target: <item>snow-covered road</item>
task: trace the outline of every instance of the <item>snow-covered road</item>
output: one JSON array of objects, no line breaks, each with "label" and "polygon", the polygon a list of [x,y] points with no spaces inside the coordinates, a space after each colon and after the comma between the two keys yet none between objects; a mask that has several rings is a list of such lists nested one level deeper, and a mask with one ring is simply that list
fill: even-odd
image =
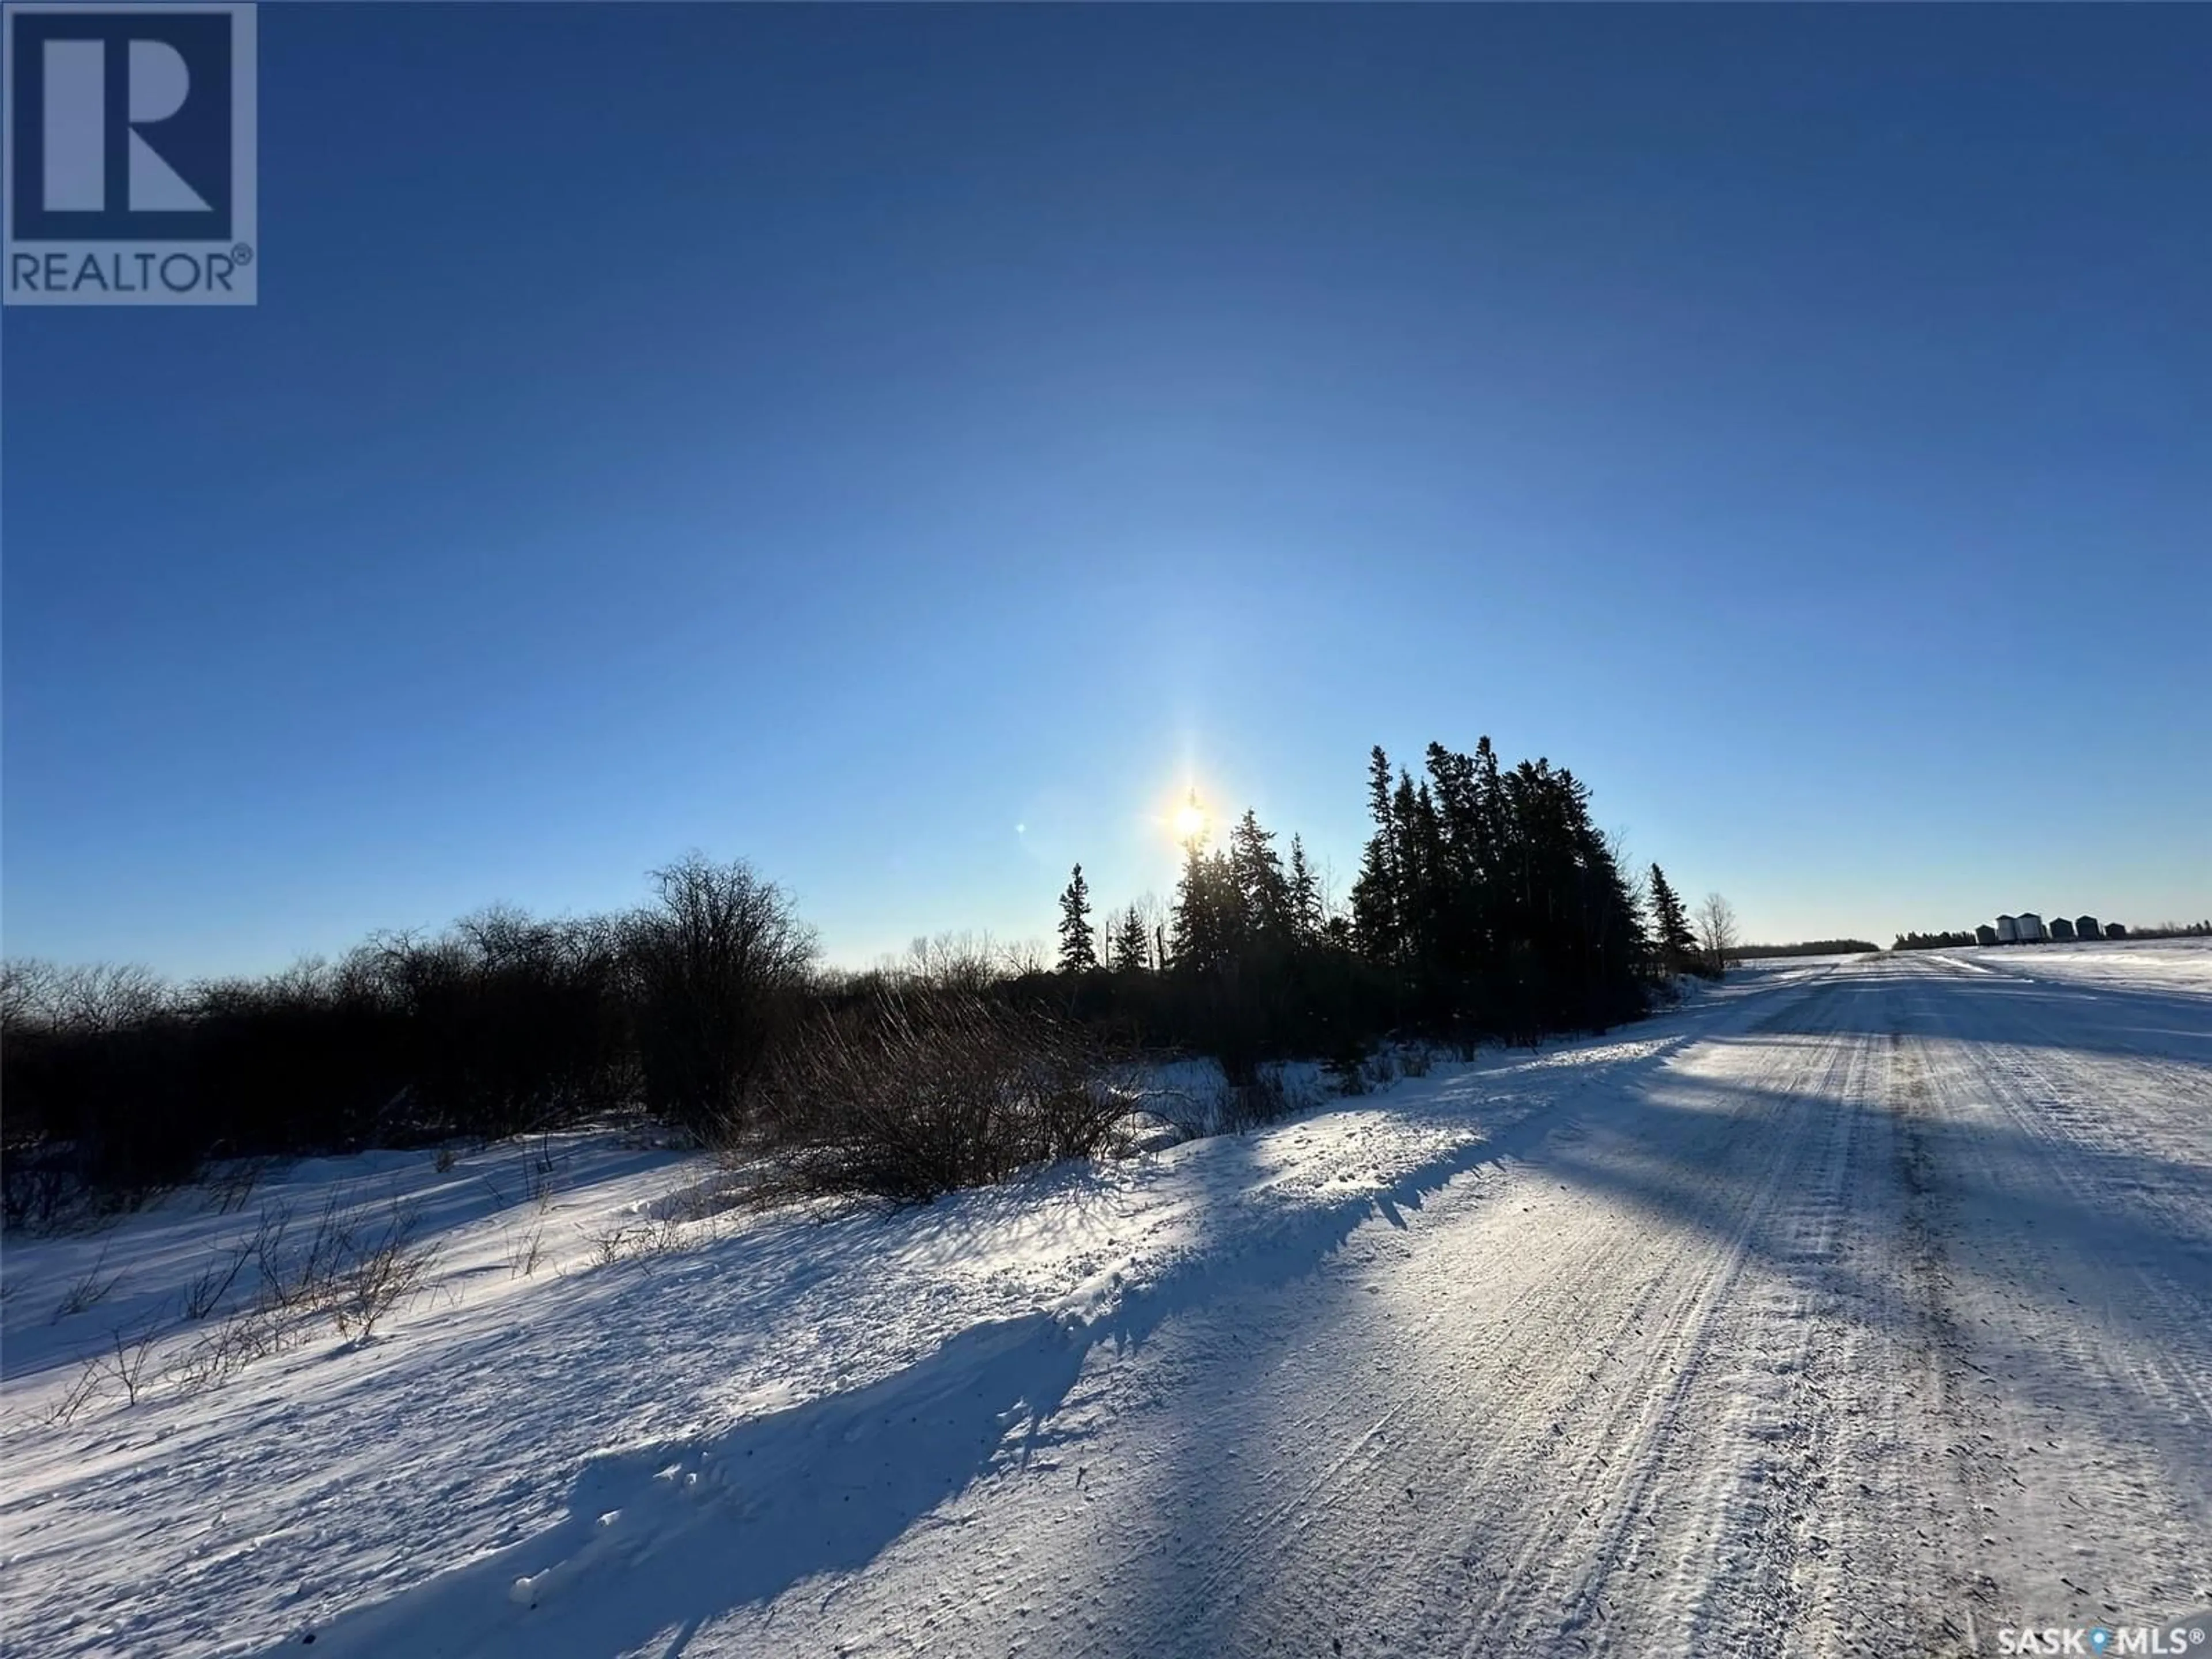
[{"label": "snow-covered road", "polygon": [[[1257,1135],[1183,1147],[1127,1179],[1027,1195],[971,1241],[1052,1238],[1066,1284],[1041,1311],[1029,1292],[857,1383],[568,1465],[557,1512],[512,1542],[470,1533],[464,1505],[447,1522],[471,1559],[331,1599],[306,1584],[292,1631],[200,1613],[191,1650],[273,1650],[313,1627],[319,1654],[1994,1654],[2009,1626],[2161,1623],[2212,1599],[2212,953],[1981,951],[1766,969],[1735,994],[1600,1043],[1457,1071]],[[22,1651],[180,1651],[151,1610],[107,1626],[112,1650],[9,1620]],[[27,1557],[12,1534],[8,1576],[65,1565],[67,1529]]]},{"label": "snow-covered road", "polygon": [[977,1490],[867,1567],[732,1620],[731,1650],[992,1651],[1083,1654],[1775,1654],[1992,1652],[2004,1626],[2165,1620],[2212,1599],[2212,1011],[2197,999],[2071,988],[1911,958],[1845,965],[1719,1034],[1522,1124],[1504,1161],[1449,1184],[1419,1211],[1360,1231],[1315,1275],[1165,1322],[1141,1354],[1104,1365],[1042,1469]]}]

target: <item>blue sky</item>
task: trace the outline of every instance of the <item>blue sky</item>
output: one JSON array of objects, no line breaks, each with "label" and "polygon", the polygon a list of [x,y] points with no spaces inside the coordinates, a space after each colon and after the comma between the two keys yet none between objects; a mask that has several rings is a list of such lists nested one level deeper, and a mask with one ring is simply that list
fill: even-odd
[{"label": "blue sky", "polygon": [[1367,745],[1414,759],[1428,738],[1564,761],[1593,785],[1600,818],[1694,895],[1718,887],[1761,939],[1959,925],[2021,907],[2146,921],[2212,908],[2212,12],[2201,9],[894,9],[265,7],[261,15],[261,302],[255,310],[9,310],[4,318],[4,906],[9,953],[142,961],[178,975],[261,968],[502,900],[553,912],[629,903],[647,868],[690,847],[750,858],[793,891],[835,957],[856,963],[945,928],[1042,936],[1073,860],[1107,903],[1172,885],[1166,812],[1184,785],[1306,838],[1346,882],[1358,856]]}]

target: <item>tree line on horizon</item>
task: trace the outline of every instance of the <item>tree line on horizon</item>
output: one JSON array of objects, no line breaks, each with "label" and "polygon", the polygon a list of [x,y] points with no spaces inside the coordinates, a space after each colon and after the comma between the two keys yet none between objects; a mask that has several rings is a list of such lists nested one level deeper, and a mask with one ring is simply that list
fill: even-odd
[{"label": "tree line on horizon", "polygon": [[1896,935],[1891,949],[1897,951],[1970,946],[1978,943],[1977,935],[1971,930],[1952,930],[1948,931],[1901,933]]},{"label": "tree line on horizon", "polygon": [[1757,960],[1832,955],[1875,953],[1881,948],[1871,940],[1842,938],[1778,944],[1748,944],[1735,947],[1729,952],[1729,961]]},{"label": "tree line on horizon", "polygon": [[785,892],[743,862],[715,863],[696,853],[654,873],[647,902],[622,915],[548,920],[495,908],[435,934],[380,934],[335,962],[309,961],[274,975],[171,985],[140,970],[10,962],[0,975],[0,1088],[5,1094],[6,1219],[15,1224],[72,1189],[143,1192],[186,1177],[210,1158],[281,1155],[504,1136],[641,1112],[702,1138],[768,1147],[817,1185],[918,1197],[1089,1147],[1123,1109],[1097,1085],[1114,1058],[1168,1051],[1213,1055],[1233,1086],[1251,1089],[1266,1060],[1322,1057],[1346,1077],[1383,1041],[1530,1042],[1549,1033],[1603,1030],[1644,1012],[1683,973],[1719,974],[1735,947],[1732,915],[1717,894],[1691,914],[1657,865],[1635,876],[1594,824],[1582,780],[1543,759],[1503,767],[1486,738],[1469,755],[1429,744],[1419,778],[1374,749],[1367,774],[1371,831],[1346,905],[1333,905],[1299,837],[1286,847],[1248,810],[1219,841],[1190,836],[1172,903],[1158,916],[1128,907],[1097,922],[1079,866],[1061,896],[1059,963],[936,941],[895,968],[830,969]]}]

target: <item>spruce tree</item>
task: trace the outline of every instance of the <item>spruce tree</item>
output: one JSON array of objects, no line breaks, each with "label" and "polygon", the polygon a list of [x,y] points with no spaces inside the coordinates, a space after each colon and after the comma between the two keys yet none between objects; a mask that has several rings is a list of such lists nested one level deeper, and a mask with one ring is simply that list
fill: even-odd
[{"label": "spruce tree", "polygon": [[1403,948],[1432,982],[1439,968],[1442,940],[1447,926],[1448,872],[1444,865],[1442,829],[1428,786],[1415,786],[1408,774],[1401,772],[1393,811],[1399,835],[1398,852],[1400,925]]},{"label": "spruce tree", "polygon": [[1218,931],[1214,923],[1208,864],[1200,836],[1194,835],[1185,842],[1183,868],[1170,909],[1171,927],[1170,963],[1180,972],[1212,966],[1218,951]]},{"label": "spruce tree", "polygon": [[1230,854],[1231,876],[1237,892],[1243,927],[1240,945],[1285,951],[1292,943],[1293,927],[1291,890],[1273,845],[1273,836],[1261,826],[1254,811],[1249,808],[1231,831]]},{"label": "spruce tree", "polygon": [[1149,944],[1148,932],[1142,915],[1133,903],[1121,913],[1112,935],[1112,952],[1115,966],[1121,970],[1143,969],[1146,965]]},{"label": "spruce tree", "polygon": [[1635,1012],[1644,999],[1641,975],[1652,951],[1637,902],[1606,839],[1590,822],[1588,789],[1568,770],[1539,758],[1504,772],[1487,737],[1468,756],[1430,744],[1422,781],[1393,769],[1379,748],[1370,756],[1370,804],[1376,824],[1353,891],[1352,935],[1359,954],[1391,973],[1397,1012],[1440,1030],[1532,1032],[1577,1025],[1603,1026]]},{"label": "spruce tree", "polygon": [[1370,805],[1376,829],[1363,854],[1361,869],[1352,888],[1352,929],[1361,953],[1379,964],[1395,965],[1403,956],[1399,874],[1396,854],[1396,827],[1393,821],[1392,772],[1386,752],[1378,744],[1371,750],[1370,766]]},{"label": "spruce tree", "polygon": [[1098,965],[1090,919],[1091,908],[1087,888],[1079,863],[1073,866],[1071,881],[1060,896],[1061,919],[1058,927],[1060,939],[1059,967],[1062,973],[1079,974],[1094,970]]},{"label": "spruce tree", "polygon": [[1651,937],[1662,969],[1670,975],[1685,971],[1696,952],[1696,942],[1682,902],[1665,877],[1662,869],[1655,862],[1650,867],[1649,902],[1652,915]]},{"label": "spruce tree", "polygon": [[1307,858],[1300,836],[1292,835],[1288,882],[1293,944],[1301,950],[1312,949],[1321,942],[1324,920],[1319,880]]}]

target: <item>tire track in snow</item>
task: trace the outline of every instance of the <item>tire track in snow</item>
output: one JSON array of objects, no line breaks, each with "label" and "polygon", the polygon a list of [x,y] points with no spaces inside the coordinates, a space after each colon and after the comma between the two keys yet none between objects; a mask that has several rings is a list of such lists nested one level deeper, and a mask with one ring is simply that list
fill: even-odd
[{"label": "tire track in snow", "polygon": [[[1961,1528],[1958,1592],[1973,1637],[2008,1625],[2148,1620],[2205,1600],[2212,1578],[2212,1279],[2202,1244],[2212,1164],[2201,1138],[2192,1155],[2170,1126],[2185,1114],[2212,1126],[2212,1081],[2201,1068],[2084,1054],[2084,1042],[2107,1041],[2099,1024],[2070,1029],[2011,985],[1963,1000],[1954,986],[1923,982],[1919,1008],[1927,1031],[1906,1044],[1925,1080],[1930,1221],[1946,1269],[1942,1287],[1953,1310],[1943,1380],[1947,1449],[1972,1501],[1971,1524]],[[2094,1023],[2100,998],[2075,998],[2060,1006]]]},{"label": "tire track in snow", "polygon": [[[1794,1493],[1810,1480],[1818,1389],[1808,1374],[1814,1334],[1805,1299],[1773,1283],[1761,1258],[1784,1246],[1790,1255],[1809,1255],[1835,1223],[1834,1190],[1843,1168],[1827,1130],[1804,1103],[1802,1083],[1775,1067],[1756,1073],[1750,1109],[1730,1127],[1733,1137],[1771,1136],[1771,1148],[1726,1249],[1725,1263],[1700,1301],[1694,1340],[1675,1358],[1666,1411],[1639,1444],[1633,1473],[1607,1505],[1614,1518],[1595,1541],[1570,1535],[1541,1540],[1541,1559],[1585,1563],[1548,1595],[1540,1578],[1504,1604],[1533,1610],[1559,1601],[1559,1632],[1594,1651],[1725,1650],[1731,1632],[1753,1626],[1779,1633],[1795,1615],[1777,1582],[1793,1553]],[[1781,1410],[1755,1417],[1738,1395],[1744,1376],[1790,1378]],[[1656,1608],[1628,1579],[1645,1559],[1677,1562]],[[1814,1094],[1838,1086],[1849,1058],[1840,1045],[1826,1047]],[[1524,1618],[1513,1639],[1541,1642],[1541,1618]],[[1802,1185],[1809,1140],[1821,1143],[1811,1187]]]},{"label": "tire track in snow", "polygon": [[[1339,1524],[1279,1531],[1279,1510],[1257,1504],[1230,1528],[1237,1540],[1143,1632],[1116,1628],[1083,1651],[1101,1653],[1169,1629],[1205,1632],[1181,1650],[1261,1651],[1295,1648],[1348,1598],[1416,1609],[1407,1628],[1352,1632],[1364,1650],[1449,1651],[1480,1642],[1506,1651],[1729,1651],[1745,1631],[1778,1642],[1794,1615],[1793,1577],[1824,1465],[1826,1387],[1816,1362],[1840,1322],[1763,1263],[1778,1251],[1790,1267],[1823,1255],[1849,1207],[1841,1194],[1856,1161],[1856,1121],[1822,1109],[1867,1065],[1862,1048],[1837,1038],[1820,1045],[1818,1069],[1788,1048],[1771,1052],[1735,1109],[1559,1133],[1566,1157],[1534,1153],[1487,1212],[1540,1232],[1549,1216],[1521,1200],[1556,1167],[1571,1175],[1569,1212],[1589,1201],[1578,1182],[1602,1160],[1634,1157],[1634,1133],[1667,1128],[1693,1141],[1668,1148],[1680,1168],[1704,1173],[1689,1207],[1728,1226],[1680,1225],[1655,1234],[1650,1205],[1618,1200],[1565,1237],[1565,1252],[1518,1239],[1502,1253],[1494,1227],[1470,1248],[1489,1265],[1524,1265],[1500,1316],[1454,1349],[1445,1387],[1423,1386],[1423,1397],[1469,1400],[1470,1413],[1394,1408],[1402,1448],[1395,1455],[1331,1465],[1319,1510]],[[1374,1571],[1378,1527],[1340,1521],[1421,1482],[1451,1502],[1444,1527],[1389,1526],[1389,1565]],[[1764,1421],[1729,1409],[1741,1352],[1757,1356],[1747,1366],[1790,1379]],[[1690,1539],[1705,1549],[1643,1619],[1634,1577],[1683,1551]],[[1436,1212],[1416,1246],[1486,1215]],[[1452,1262],[1419,1264],[1449,1278]]]},{"label": "tire track in snow", "polygon": [[1944,1179],[1929,1134],[1936,1109],[1924,1052],[1893,1030],[1889,1037],[1893,1109],[1898,1120],[1897,1170],[1905,1199],[1900,1240],[1914,1332],[1911,1372],[1925,1391],[1913,1401],[1917,1430],[1908,1443],[1940,1447],[1943,1455],[1923,1476],[1915,1541],[1899,1566],[1911,1568],[1907,1613],[1923,1648],[1935,1659],[1981,1652],[1981,1632],[2000,1628],[2000,1596],[1995,1579],[1979,1566],[1979,1519],[1988,1510],[1993,1476],[1982,1449],[1989,1441],[1965,1334],[1954,1304],[1951,1250],[1942,1192]]}]

